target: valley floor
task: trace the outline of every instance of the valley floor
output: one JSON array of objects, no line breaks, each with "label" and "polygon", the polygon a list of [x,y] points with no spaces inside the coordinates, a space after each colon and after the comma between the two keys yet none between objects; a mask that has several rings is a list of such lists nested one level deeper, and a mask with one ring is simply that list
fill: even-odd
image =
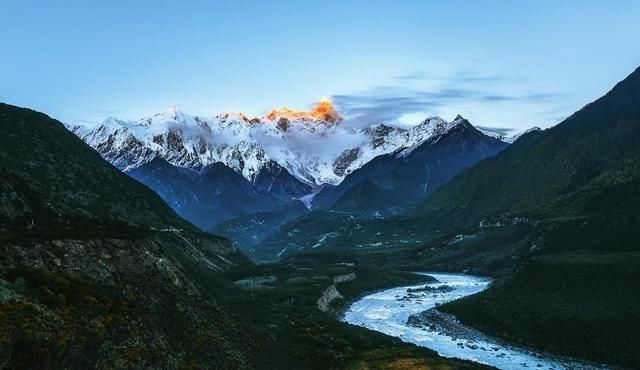
[{"label": "valley floor", "polygon": [[[346,308],[347,304],[366,293],[400,285],[415,284],[431,280],[426,277],[409,273],[341,264],[319,264],[315,261],[298,260],[294,263],[246,267],[229,272],[227,277],[234,281],[234,288],[227,288],[219,293],[225,297],[225,305],[239,316],[247,319],[269,338],[269,356],[260,359],[262,368],[280,368],[286,363],[286,368],[323,369],[478,369],[484,366],[465,361],[441,358],[433,351],[402,342],[398,339],[339,321],[338,316]],[[327,293],[333,285],[340,296],[326,304],[318,302],[323,295],[328,299]]]}]

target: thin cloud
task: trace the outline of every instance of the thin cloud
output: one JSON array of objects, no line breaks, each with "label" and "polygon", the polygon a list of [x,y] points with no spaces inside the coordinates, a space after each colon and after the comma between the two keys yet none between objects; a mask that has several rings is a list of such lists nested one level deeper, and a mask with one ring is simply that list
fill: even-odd
[{"label": "thin cloud", "polygon": [[[480,74],[467,71],[458,72],[451,75],[439,75],[429,74],[423,71],[415,71],[413,72],[393,77],[394,80],[401,81],[424,81],[428,80],[435,81],[444,81],[452,83],[456,83],[499,82],[507,80],[507,78],[503,76],[486,74]],[[515,78],[511,78],[511,80],[516,80]]]},{"label": "thin cloud", "polygon": [[405,81],[422,80],[427,79],[428,75],[424,72],[420,72],[416,71],[417,72],[414,72],[394,77],[395,80]]},{"label": "thin cloud", "polygon": [[[499,82],[505,85],[515,85],[517,80],[511,80],[500,76],[464,73],[453,76],[433,78],[422,72],[416,72],[394,77],[396,84],[376,87],[353,94],[344,94],[332,96],[333,101],[339,106],[343,115],[347,118],[346,124],[356,127],[362,127],[379,122],[391,123],[395,122],[404,115],[415,113],[434,112],[440,108],[462,106],[471,103],[494,103],[507,102],[537,104],[555,101],[567,95],[561,93],[553,92],[507,93],[487,90],[488,82]],[[441,86],[435,88],[421,89],[407,86],[407,82],[417,81],[438,80]]]},{"label": "thin cloud", "polygon": [[486,126],[476,125],[475,127],[483,131],[497,134],[506,137],[512,134],[517,129],[513,128],[509,128],[497,127]]}]

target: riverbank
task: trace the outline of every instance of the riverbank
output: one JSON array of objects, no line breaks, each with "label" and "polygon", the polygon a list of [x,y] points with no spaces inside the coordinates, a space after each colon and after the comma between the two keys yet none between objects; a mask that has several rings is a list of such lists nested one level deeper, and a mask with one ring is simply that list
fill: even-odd
[{"label": "riverbank", "polygon": [[[225,273],[231,284],[219,288],[227,309],[251,323],[270,340],[265,351],[266,357],[261,359],[262,368],[291,368],[318,369],[412,369],[421,368],[484,369],[488,367],[467,361],[440,357],[434,351],[406,343],[398,339],[336,320],[336,314],[346,303],[363,296],[367,292],[377,291],[397,286],[423,284],[430,278],[409,273],[354,265],[348,262],[335,264],[321,264],[311,260],[307,263],[298,260],[294,263],[252,266],[236,269]],[[334,299],[327,303],[327,309],[324,313],[318,306],[319,300],[332,284],[342,297]]]},{"label": "riverbank", "polygon": [[640,312],[640,254],[634,253],[605,254],[588,251],[578,251],[569,253],[545,256],[534,259],[511,277],[493,286],[480,294],[441,306],[439,310],[453,314],[464,323],[509,342],[542,349],[549,352],[632,369],[640,368]]},{"label": "riverbank", "polygon": [[407,342],[432,349],[442,356],[469,360],[503,369],[519,369],[526,367],[549,369],[595,369],[599,367],[565,358],[560,358],[507,344],[489,337],[478,331],[457,323],[453,318],[433,313],[423,313],[445,303],[481,292],[487,288],[491,279],[461,274],[429,274],[440,282],[427,285],[434,289],[422,289],[425,285],[406,286],[393,288],[364,297],[350,306],[343,318],[346,322],[390,335]]}]

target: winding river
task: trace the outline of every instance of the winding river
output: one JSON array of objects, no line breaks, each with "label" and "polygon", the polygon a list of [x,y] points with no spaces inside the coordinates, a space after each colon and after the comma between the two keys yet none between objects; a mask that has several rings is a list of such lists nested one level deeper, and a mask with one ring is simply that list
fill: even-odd
[{"label": "winding river", "polygon": [[483,291],[490,283],[492,279],[462,274],[434,273],[420,273],[437,278],[437,283],[401,287],[389,289],[366,296],[352,304],[344,316],[344,321],[351,324],[365,327],[388,335],[397,337],[404,341],[432,349],[444,357],[459,358],[493,366],[502,369],[519,369],[526,368],[559,370],[564,369],[600,369],[607,368],[558,357],[507,344],[503,341],[493,338],[460,323],[452,316],[440,313],[434,310],[428,311],[437,305]]}]

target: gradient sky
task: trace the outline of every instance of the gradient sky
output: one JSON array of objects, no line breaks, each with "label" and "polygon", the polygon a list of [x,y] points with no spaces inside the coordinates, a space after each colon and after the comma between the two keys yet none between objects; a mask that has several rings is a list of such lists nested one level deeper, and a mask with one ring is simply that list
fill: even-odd
[{"label": "gradient sky", "polygon": [[137,118],[159,112],[174,104],[191,114],[210,115],[223,111],[243,111],[254,116],[284,105],[304,109],[323,96],[330,96],[355,123],[376,120],[416,122],[429,115],[440,115],[450,120],[459,112],[477,125],[521,129],[535,125],[548,127],[602,94],[640,65],[640,1],[521,1],[199,1],[57,1],[3,0],[0,6],[0,100],[40,110],[64,121],[98,121],[110,116]]}]

